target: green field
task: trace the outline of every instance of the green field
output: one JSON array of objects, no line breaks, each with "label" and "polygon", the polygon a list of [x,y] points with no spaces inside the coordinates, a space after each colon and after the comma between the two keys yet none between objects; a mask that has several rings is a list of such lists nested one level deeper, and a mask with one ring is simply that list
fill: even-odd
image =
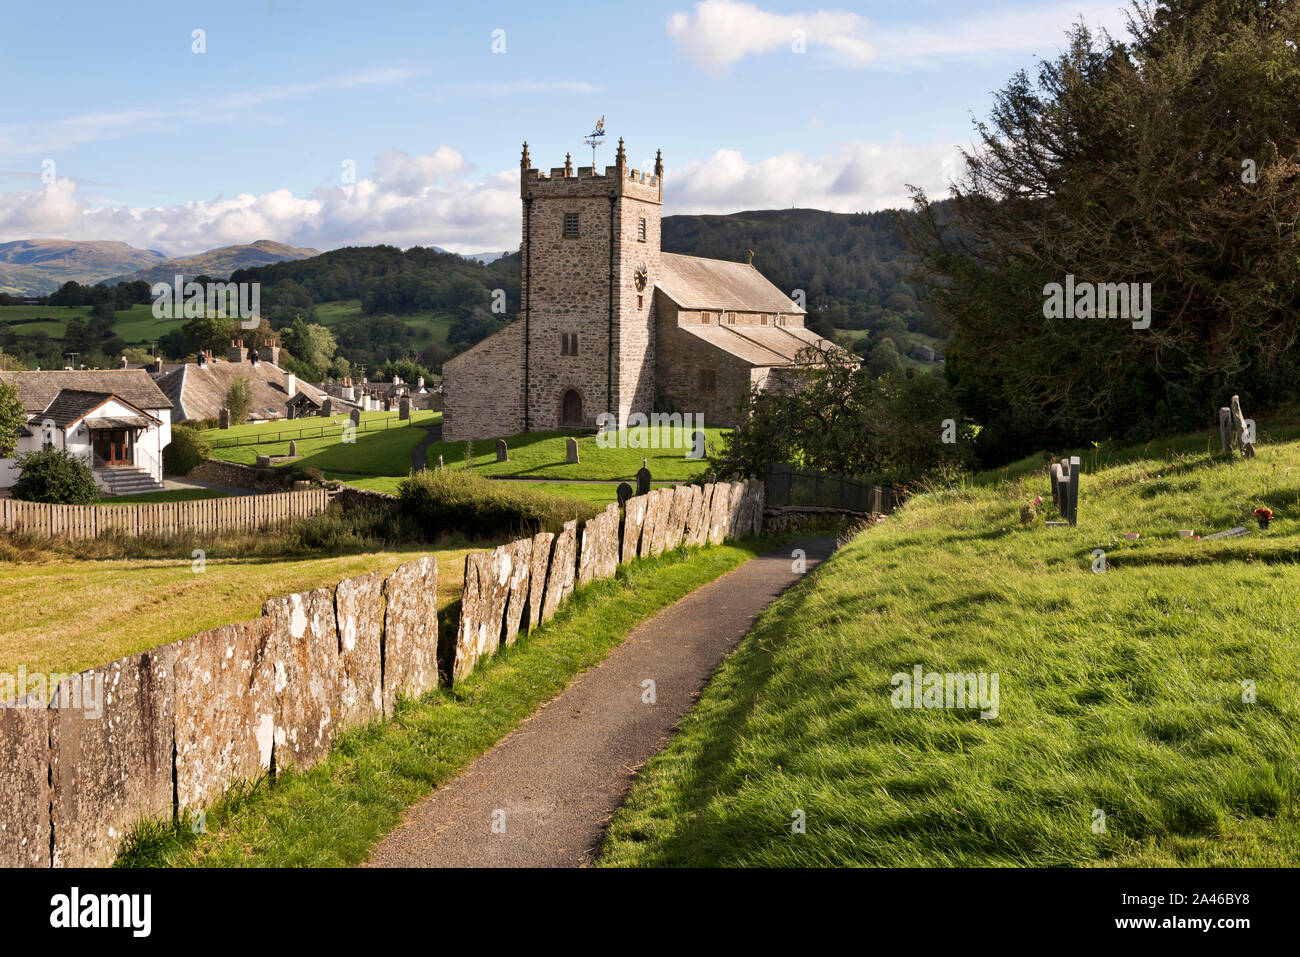
[{"label": "green field", "polygon": [[[606,438],[614,447],[600,448],[595,435],[577,435],[580,463],[573,465],[566,464],[566,441],[574,432],[536,432],[506,437],[509,462],[496,462],[496,439],[473,442],[472,468],[484,475],[556,479],[593,479],[631,482],[645,459],[655,481],[687,481],[707,471],[707,461],[685,459],[684,429],[662,429],[659,448],[618,447],[620,442],[626,446],[632,441],[648,445],[651,429],[635,429],[611,434]],[[465,467],[465,443],[440,442],[429,449],[429,465],[436,466],[440,454],[448,468]],[[719,447],[725,428],[705,428],[706,440],[710,451]]]},{"label": "green field", "polygon": [[[80,318],[84,321],[90,319],[91,307],[11,306],[0,306],[0,322],[10,322],[12,333],[21,335],[43,331],[52,338],[62,338],[68,321],[73,318]],[[113,331],[130,345],[142,345],[157,339],[168,332],[181,328],[185,319],[156,319],[152,313],[152,305],[138,303],[127,310],[117,312]],[[18,321],[34,319],[40,321]]]},{"label": "green field", "polygon": [[304,430],[310,434],[321,429],[326,429],[326,435],[296,439],[298,457],[290,467],[303,468],[314,467],[326,472],[376,476],[406,476],[412,467],[411,453],[427,436],[427,427],[440,421],[441,413],[418,410],[412,412],[410,422],[401,422],[395,412],[363,413],[361,419],[364,430],[357,429],[354,442],[343,442],[348,416],[338,415],[331,420],[315,418],[239,426],[224,430],[207,430],[201,434],[210,445],[236,440],[246,441],[255,437],[286,436],[282,441],[217,448],[212,448],[211,458],[253,466],[258,456],[289,454],[289,434]]},{"label": "green field", "polygon": [[[648,764],[611,826],[600,860],[604,865],[797,866],[1294,866],[1300,862],[1300,668],[1295,623],[1300,580],[1300,443],[1261,445],[1256,460],[1231,460],[1203,451],[1205,436],[1185,436],[1157,447],[1110,453],[1124,463],[1084,471],[1077,530],[1020,524],[1020,506],[1049,491],[1042,470],[919,495],[893,517],[864,532],[764,613],[755,631],[725,663],[666,751]],[[927,673],[999,675],[998,715],[988,721],[969,708],[895,708],[895,675],[910,675],[917,664]],[[1179,528],[1206,533],[1246,525],[1247,536],[1213,541],[1179,538]],[[1252,522],[1252,509],[1267,504],[1276,516],[1266,532]],[[1093,572],[1097,549],[1106,551],[1107,571]],[[807,833],[793,829],[801,811]]]},{"label": "green field", "polygon": [[106,506],[111,505],[134,505],[164,502],[191,501],[227,497],[226,493],[206,488],[186,488],[117,496],[103,495],[94,504]]},{"label": "green field", "polygon": [[413,343],[417,346],[435,342],[446,349],[448,335],[453,318],[449,313],[428,311],[400,314],[384,314],[369,316],[362,313],[360,300],[338,300],[317,304],[315,308],[319,322],[328,327],[352,319],[362,319],[369,320],[385,318],[396,319],[418,331]]}]

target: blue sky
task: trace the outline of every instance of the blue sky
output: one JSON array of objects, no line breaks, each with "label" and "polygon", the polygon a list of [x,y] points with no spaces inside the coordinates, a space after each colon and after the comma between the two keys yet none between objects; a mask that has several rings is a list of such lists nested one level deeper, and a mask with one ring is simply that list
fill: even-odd
[{"label": "blue sky", "polygon": [[[852,3],[717,0],[619,3],[370,2],[64,3],[57,7],[0,1],[0,88],[8,91],[0,108],[0,241],[31,238],[115,239],[177,255],[264,238],[320,248],[362,243],[433,244],[469,253],[518,245],[517,169],[521,140],[528,139],[535,167],[591,163],[583,137],[604,114],[609,137],[597,165],[612,163],[616,138],[624,136],[633,166],[649,165],[662,147],[667,171],[665,213],[728,211],[798,205],[849,211],[902,205],[907,182],[938,191],[955,169],[955,147],[969,143],[972,117],[986,115],[991,95],[1016,69],[1057,53],[1074,19],[1122,32],[1122,0],[1053,0],[975,5],[937,0]],[[195,52],[195,30],[203,30],[204,53]]]}]

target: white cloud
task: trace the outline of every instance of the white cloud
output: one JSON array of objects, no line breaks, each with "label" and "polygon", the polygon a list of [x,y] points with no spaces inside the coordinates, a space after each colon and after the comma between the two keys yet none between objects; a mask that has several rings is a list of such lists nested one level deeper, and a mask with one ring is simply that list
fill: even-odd
[{"label": "white cloud", "polygon": [[961,168],[959,150],[955,144],[907,144],[900,136],[887,143],[856,142],[839,145],[817,159],[795,150],[755,162],[748,161],[736,150],[720,150],[703,162],[691,163],[679,170],[668,170],[665,176],[665,204],[672,213],[720,213],[751,209],[798,207],[844,212],[870,211],[909,206],[906,184],[921,186],[932,195],[945,193],[948,184]]},{"label": "white cloud", "polygon": [[875,24],[852,12],[833,9],[781,15],[738,0],[704,0],[696,5],[693,13],[672,13],[667,22],[668,35],[687,58],[711,72],[720,73],[748,56],[795,50],[796,37],[801,37],[810,53],[821,47],[843,67],[894,66],[904,62],[1000,51],[1036,50],[1063,46],[1065,30],[1081,16],[1090,27],[1104,26],[1114,35],[1122,34],[1125,21],[1122,0],[1067,0],[1018,8],[1007,7],[945,22]]},{"label": "white cloud", "polygon": [[460,251],[515,248],[518,244],[520,215],[517,171],[472,180],[462,154],[444,145],[430,154],[416,156],[390,149],[376,158],[370,175],[353,186],[319,189],[302,198],[285,189],[189,202],[180,205],[131,208],[78,196],[76,181],[65,177],[41,188],[0,194],[0,242],[31,238],[65,238],[81,240],[120,240],[140,248],[158,249],[169,255],[189,255],[219,246],[270,238],[299,246],[327,248],[353,244],[438,245]]},{"label": "white cloud", "polygon": [[874,48],[862,37],[867,23],[856,14],[844,11],[822,11],[785,15],[767,12],[752,4],[730,0],[704,0],[696,5],[694,14],[676,13],[668,18],[667,32],[682,53],[697,64],[713,72],[722,72],[748,55],[770,53],[780,49],[792,51],[800,40],[808,48],[825,46],[855,65],[865,64],[874,58]]},{"label": "white cloud", "polygon": [[[176,206],[128,207],[100,199],[82,198],[76,181],[66,178],[40,188],[0,194],[0,242],[32,238],[118,240],[171,255],[189,255],[219,246],[268,239],[318,248],[385,243],[403,247],[434,244],[460,252],[517,249],[521,237],[518,171],[512,170],[478,177],[460,152],[447,145],[420,156],[390,149],[376,157],[369,174],[352,186],[321,187],[304,198],[285,189],[189,202]],[[793,206],[851,212],[906,206],[906,182],[940,195],[958,168],[958,148],[947,143],[911,144],[897,137],[887,143],[841,143],[818,158],[796,150],[752,162],[736,150],[721,150],[705,160],[666,171],[666,213],[718,213]]]}]

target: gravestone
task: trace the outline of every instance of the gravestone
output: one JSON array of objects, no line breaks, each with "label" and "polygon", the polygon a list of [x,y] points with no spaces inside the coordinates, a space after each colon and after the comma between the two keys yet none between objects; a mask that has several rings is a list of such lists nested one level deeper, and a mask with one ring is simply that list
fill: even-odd
[{"label": "gravestone", "polygon": [[710,472],[708,475],[706,484],[717,484],[717,472]]},{"label": "gravestone", "polygon": [[383,400],[383,411],[387,412],[391,412],[391,397],[385,396]]},{"label": "gravestone", "polygon": [[616,494],[619,507],[624,507],[629,499],[633,496],[633,490],[630,484],[621,481],[617,488]]},{"label": "gravestone", "polygon": [[332,413],[332,401],[330,397],[326,396],[322,400],[319,416],[329,418]]},{"label": "gravestone", "polygon": [[359,427],[361,415],[359,408],[353,408],[350,413],[350,419],[354,427]]},{"label": "gravestone", "polygon": [[399,403],[399,420],[410,420],[410,399],[404,396]]},{"label": "gravestone", "polygon": [[566,464],[579,464],[579,457],[577,440],[571,437],[566,439]]},{"label": "gravestone", "polygon": [[224,407],[219,410],[218,420],[219,418],[219,429],[230,429],[230,410]]},{"label": "gravestone", "polygon": [[637,472],[635,477],[637,482],[636,493],[638,496],[647,494],[649,492],[651,483],[651,474],[647,466],[647,460],[643,458],[643,467]]},{"label": "gravestone", "polygon": [[691,440],[686,455],[687,459],[701,460],[705,458],[706,443],[704,431],[699,430],[694,430],[691,436]]},{"label": "gravestone", "polygon": [[504,462],[508,461],[508,452],[507,445],[504,439],[498,439],[496,445],[496,450],[497,462]]},{"label": "gravestone", "polygon": [[296,440],[291,440],[289,444],[289,454],[292,458],[297,456],[297,451]]}]

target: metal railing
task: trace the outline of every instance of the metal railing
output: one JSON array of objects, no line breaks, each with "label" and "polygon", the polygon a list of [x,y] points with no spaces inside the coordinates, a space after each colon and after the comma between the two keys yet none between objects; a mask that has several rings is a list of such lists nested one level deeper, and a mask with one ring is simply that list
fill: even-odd
[{"label": "metal railing", "polygon": [[893,512],[898,500],[893,490],[863,480],[840,474],[799,469],[789,465],[770,465],[766,482],[766,505],[776,507],[807,507],[835,509],[864,514]]}]

